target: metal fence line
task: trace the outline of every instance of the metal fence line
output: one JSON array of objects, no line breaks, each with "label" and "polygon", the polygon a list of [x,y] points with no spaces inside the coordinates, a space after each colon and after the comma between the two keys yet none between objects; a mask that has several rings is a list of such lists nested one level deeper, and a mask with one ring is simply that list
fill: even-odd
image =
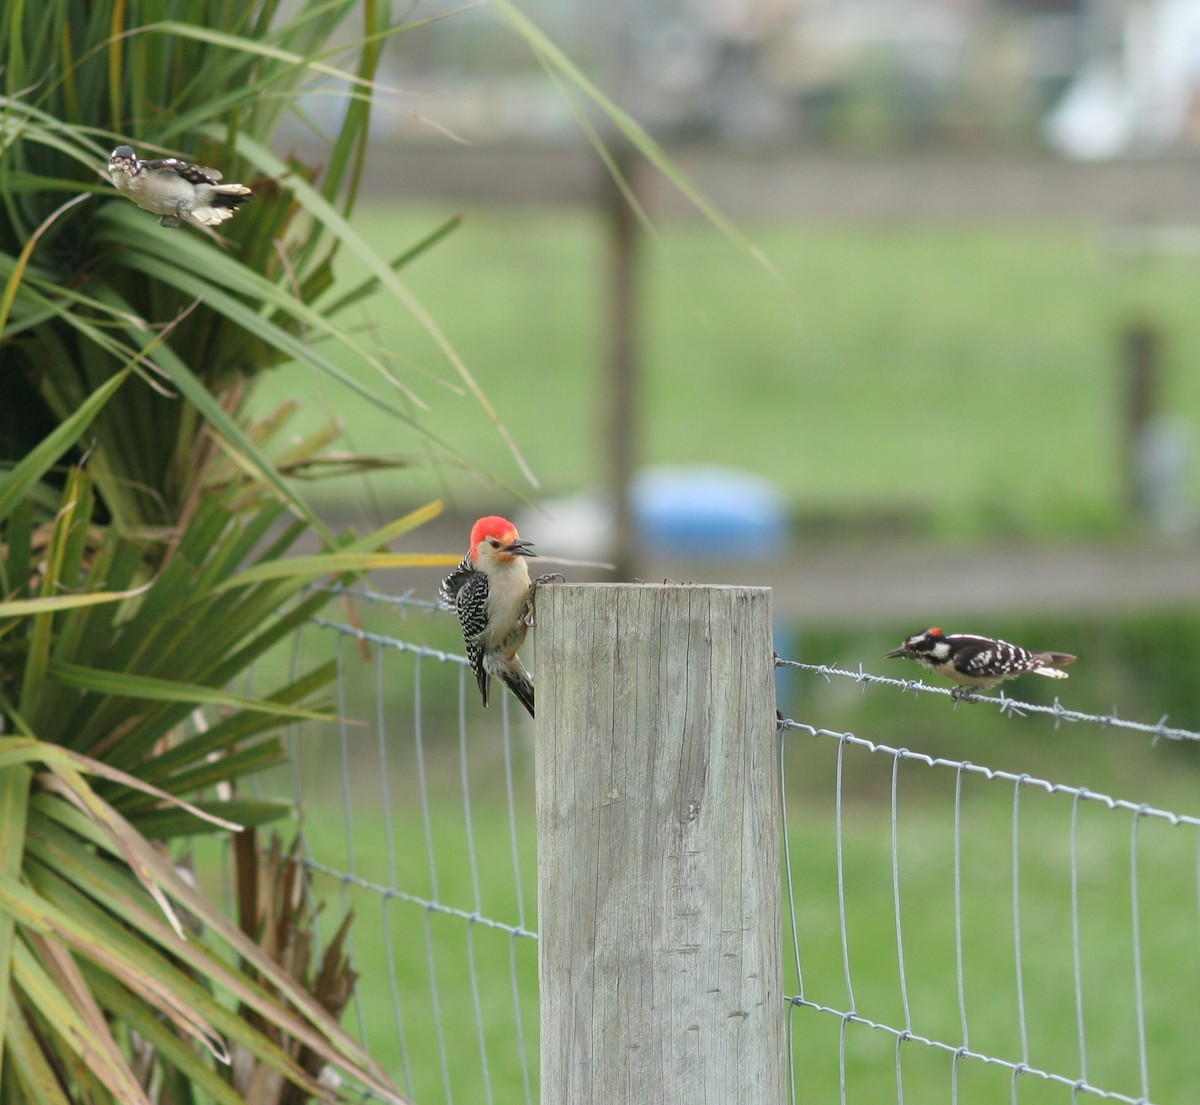
[{"label": "metal fence line", "polygon": [[777,723],[781,730],[802,732],[818,738],[832,739],[851,746],[931,767],[943,767],[992,780],[1001,780],[1053,794],[1077,797],[1081,800],[1097,802],[1113,810],[1123,810],[1139,816],[1163,820],[1174,825],[1184,825],[1200,828],[1200,817],[1178,813],[1115,797],[1087,788],[1054,782],[1024,773],[1018,774],[1000,769],[994,769],[965,760],[933,756],[901,747],[894,747],[857,736],[852,733],[820,728],[785,717]]},{"label": "metal fence line", "polygon": [[[848,1025],[864,1026],[896,1037],[896,1101],[902,1105],[901,1045],[910,1041],[951,1055],[951,1097],[957,1103],[960,1061],[967,1060],[1011,1071],[1013,1101],[1017,1101],[1017,1080],[1027,1076],[1068,1088],[1073,1102],[1081,1095],[1135,1105],[1152,1103],[1147,1016],[1148,991],[1143,942],[1146,929],[1141,883],[1142,857],[1138,841],[1143,826],[1155,823],[1200,830],[1199,817],[1023,773],[999,770],[966,760],[933,755],[781,716],[778,722],[781,758],[798,735],[836,743],[833,823],[842,983],[847,998],[844,1008],[806,993],[795,901],[799,889],[785,825],[785,873],[797,993],[788,999],[790,1006],[840,1018],[838,1070],[842,1103],[847,1101],[846,1033]],[[960,1042],[914,1028],[901,910],[901,863],[899,837],[900,763],[954,771],[953,844],[954,971]],[[1089,803],[1130,818],[1128,890],[1129,954],[1132,972],[1130,1056],[1125,1070],[1138,1089],[1129,1091],[1093,1083],[1090,1069],[1085,1014],[1080,895],[1080,809]],[[1010,995],[1015,1004],[1015,1057],[1009,1058],[972,1044],[967,1006],[964,921],[963,782],[971,777],[1012,787],[1009,848],[1013,980]],[[1068,837],[1070,931],[1070,988],[1078,1074],[1063,1074],[1060,1067],[1033,1060],[1028,1000],[1036,969],[1024,944],[1022,865],[1022,796],[1035,793],[1071,799]],[[891,758],[889,889],[899,994],[899,1019],[873,1016],[856,1000],[846,906],[844,827],[844,795],[849,771],[845,756],[848,749]],[[1094,716],[1056,706],[1048,709],[1008,698],[976,698],[996,703],[1007,718],[1035,712],[1066,720],[1189,740],[1200,739],[1200,733],[1166,727],[1165,719],[1154,726],[1109,716]],[[828,666],[777,659],[777,665],[810,671],[827,679],[844,678],[894,689],[950,694],[950,690]],[[1200,904],[1200,837],[1197,833],[1195,885]],[[1120,896],[1114,896],[1108,908],[1118,912]]]},{"label": "metal fence line", "polygon": [[[813,744],[832,748],[830,840],[837,899],[828,903],[829,973],[839,976],[833,999],[823,992],[822,963],[814,975],[806,929],[814,924],[796,909],[808,891],[805,854],[795,848],[787,824],[787,772],[784,779],[783,873],[791,935],[783,937],[797,986],[782,1002],[790,1042],[805,1034],[795,1016],[810,1013],[837,1020],[837,1075],[842,1105],[854,1100],[856,1029],[865,1028],[894,1041],[895,1101],[904,1105],[906,1073],[911,1097],[913,1072],[903,1067],[912,1042],[946,1058],[951,1102],[975,1103],[967,1065],[1007,1072],[1014,1103],[1025,1080],[1050,1084],[1075,1102],[1084,1097],[1135,1105],[1166,1105],[1151,1095],[1152,1071],[1161,1066],[1162,1041],[1155,1042],[1150,1015],[1161,995],[1162,971],[1143,943],[1157,935],[1148,892],[1163,873],[1154,863],[1155,823],[1196,831],[1193,868],[1180,877],[1195,884],[1192,907],[1200,917],[1200,817],[1022,771],[1008,771],[823,726],[807,710],[798,717],[777,720],[781,765]],[[311,621],[312,631],[334,638],[338,666],[338,722],[328,734],[341,778],[325,784],[340,795],[340,841],[304,842],[304,864],[312,874],[335,885],[341,901],[378,926],[386,946],[386,979],[364,976],[359,987],[375,990],[394,1025],[398,1044],[395,1077],[410,1093],[418,1070],[440,1086],[439,1096],[428,1091],[417,1102],[465,1100],[454,1068],[467,1060],[481,1071],[476,1100],[489,1103],[537,1100],[537,1083],[529,1068],[523,1000],[530,996],[526,940],[537,940],[536,919],[527,916],[519,830],[533,814],[518,799],[518,771],[507,696],[498,696],[488,711],[480,711],[464,656],[324,616]],[[915,802],[900,784],[902,765],[953,775],[953,796],[945,794],[946,870],[946,913],[953,909],[953,963],[947,963],[943,982],[921,955],[926,933],[910,911],[923,906],[912,889],[913,859],[905,846],[915,828],[899,808]],[[1038,1035],[1045,1018],[1044,935],[1032,928],[1038,888],[1024,862],[1039,843],[1033,827],[1042,801],[1033,794],[1070,801],[1069,823],[1063,806],[1062,848],[1063,1004],[1072,1056],[1063,1058],[1060,1040],[1049,1047]],[[890,959],[895,1014],[875,1008],[881,981],[869,975],[861,932],[861,842],[849,835],[857,829],[855,771],[879,756],[891,758],[887,796],[889,808],[879,827],[879,938],[895,940]],[[1095,1009],[1112,980],[1098,977],[1087,941],[1095,938],[1088,857],[1092,824],[1081,811],[1092,807],[1131,818],[1125,845],[1130,871],[1104,868],[1106,913],[1120,920],[1120,941],[1103,954],[1123,958],[1122,993],[1127,995],[1121,1021],[1096,1032]],[[983,862],[998,874],[997,888],[1012,900],[995,904],[1012,915],[1002,923],[1012,961],[1002,987],[980,990],[977,958],[983,954],[969,924],[979,900],[979,848],[990,848]],[[1020,701],[1000,695],[972,695],[964,705],[990,703],[1007,719],[1039,714],[1055,721],[1117,729],[1179,741],[1200,741],[1200,733],[1167,724],[1166,716],[1154,724],[1069,709]],[[431,799],[435,767],[449,775],[462,807],[452,836],[463,835],[457,890],[443,879],[441,830],[449,824]],[[777,666],[894,691],[951,695],[949,688],[776,657]],[[404,617],[408,609],[435,620],[448,618],[435,602],[406,595],[386,595],[357,584],[351,588],[318,588],[362,603],[377,604]],[[502,838],[499,817],[490,822],[477,816],[479,776],[470,774],[471,757],[483,746],[503,756],[503,780],[497,763],[493,803],[506,825],[507,839]],[[1007,833],[985,842],[973,837],[975,788],[979,781],[1006,804]],[[489,832],[513,870],[502,875],[515,899],[514,913],[489,909],[495,872],[477,845],[477,835]],[[365,707],[350,696],[348,667],[351,643],[372,646],[369,700]],[[381,867],[364,867],[367,838],[359,819],[368,798],[379,803],[383,834]],[[435,732],[425,668],[454,666],[455,703],[443,702]],[[413,957],[423,959],[428,995],[423,1015],[396,982],[399,972],[412,971]],[[1105,1032],[1125,1031],[1128,1017],[1128,1056],[1115,1079],[1106,1073],[1115,1062],[1102,1045]],[[423,859],[429,892],[405,883],[398,852],[405,849]],[[437,1027],[436,1050],[413,1051],[407,1032],[425,1014]],[[399,671],[406,673],[409,710],[401,717],[384,704]],[[499,957],[484,955],[486,936],[504,941],[509,980],[496,1000]],[[495,1009],[512,1001],[505,1018],[514,1037],[499,1045],[488,1028]],[[509,1082],[498,1081],[494,1061],[501,1045],[520,1056]],[[437,934],[444,921],[462,926],[455,965]],[[368,745],[375,792],[356,789]],[[940,987],[941,1009],[957,1022],[957,1029],[935,1031],[939,1007],[930,1004]],[[356,995],[356,1018],[364,1039],[371,1028],[367,1005]],[[411,762],[404,787],[396,783],[397,753],[402,747]],[[345,719],[367,717],[375,730],[369,743]],[[981,1005],[1006,1009],[1000,1028],[979,1015]],[[403,842],[399,811],[407,801],[413,837]],[[805,1072],[792,1071],[791,1104],[807,1098],[797,1093]],[[301,772],[294,762],[291,775],[296,798],[301,796]],[[1123,823],[1097,813],[1096,818],[1119,832]],[[917,808],[935,818],[938,810],[932,803]],[[329,847],[343,850],[344,860],[328,855]],[[436,741],[440,758],[430,762],[430,750]],[[289,746],[299,758],[298,742],[289,736]],[[403,933],[418,930],[406,947]],[[1006,1041],[1002,1047],[991,1046],[996,1035]],[[475,740],[475,728],[490,730]],[[356,904],[374,902],[373,912]]]},{"label": "metal fence line", "polygon": [[[361,976],[346,1018],[364,1041],[384,1039],[390,1071],[399,1088],[418,1104],[476,1099],[481,1105],[535,1098],[521,1007],[537,984],[521,945],[537,939],[526,915],[513,761],[516,753],[505,702],[479,716],[465,657],[359,625],[356,618],[311,618],[303,633],[316,636],[309,644],[332,654],[336,664],[336,723],[292,726],[289,735],[291,793],[296,801],[317,802],[319,786],[328,815],[337,794],[337,831],[321,841],[302,835],[302,863],[314,880],[308,898],[319,955],[322,932],[316,920],[322,897],[357,913],[346,944],[352,963],[359,964],[367,944],[380,964]],[[489,895],[497,892],[496,870],[489,871],[487,887],[477,843],[485,831],[475,820],[471,763],[476,750],[497,758],[491,733],[473,733],[478,725],[494,729],[502,752],[507,828],[505,846],[516,916],[489,907]],[[409,595],[391,596],[359,586],[314,588],[400,613],[433,614],[438,605]],[[496,1042],[491,978],[503,956],[510,976],[503,1020],[513,1035]],[[430,701],[425,668],[452,667],[455,703]],[[519,1089],[500,1088],[492,1068],[501,1057],[506,1071],[519,1071]],[[345,1086],[368,1101],[376,1098],[360,1087]],[[452,830],[453,845],[441,837],[443,830]],[[361,651],[366,670],[354,668]],[[306,756],[318,765],[305,771]],[[424,978],[414,991],[413,974]],[[396,698],[408,706],[396,712]],[[443,867],[454,877],[446,884]]]},{"label": "metal fence line", "polygon": [[[1157,739],[1162,737],[1183,741],[1200,741],[1200,732],[1166,725],[1166,715],[1153,724],[1120,718],[1115,711],[1109,715],[1095,715],[1063,707],[1056,697],[1051,706],[1017,700],[1009,697],[1001,690],[997,697],[975,693],[963,697],[961,701],[994,704],[1002,714],[1020,716],[1035,714],[1050,716],[1055,719],[1056,726],[1063,722],[1081,722],[1095,724],[1104,729],[1117,728],[1146,733]],[[823,664],[811,664],[782,658],[776,655],[777,667],[813,672],[829,680],[834,677],[848,678],[860,684],[895,687],[907,692],[935,694],[955,698],[955,691],[945,687],[929,685],[920,680],[909,680],[873,675],[860,668],[854,671]]]},{"label": "metal fence line", "polygon": [[842,1023],[840,1057],[840,1074],[844,1092],[846,1079],[845,1064],[845,1026],[857,1025],[882,1032],[896,1038],[898,1042],[914,1042],[948,1054],[956,1061],[967,1059],[1009,1071],[1015,1076],[1023,1075],[1066,1087],[1077,1093],[1085,1093],[1097,1098],[1119,1102],[1123,1105],[1148,1105],[1150,1099],[1144,1096],[1135,1098],[1116,1091],[1107,1091],[1089,1084],[1082,1079],[1075,1079],[1019,1062],[1015,1062],[972,1050],[965,1046],[956,1046],[942,1041],[876,1021],[856,1013],[842,1010],[794,996],[787,999],[790,1006],[837,1017]]}]

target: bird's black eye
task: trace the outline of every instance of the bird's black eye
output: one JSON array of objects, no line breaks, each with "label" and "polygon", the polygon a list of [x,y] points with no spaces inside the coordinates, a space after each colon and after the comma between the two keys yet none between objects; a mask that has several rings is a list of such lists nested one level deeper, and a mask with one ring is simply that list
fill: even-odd
[{"label": "bird's black eye", "polygon": [[489,539],[489,544],[494,548],[500,548],[500,543],[497,539]]}]

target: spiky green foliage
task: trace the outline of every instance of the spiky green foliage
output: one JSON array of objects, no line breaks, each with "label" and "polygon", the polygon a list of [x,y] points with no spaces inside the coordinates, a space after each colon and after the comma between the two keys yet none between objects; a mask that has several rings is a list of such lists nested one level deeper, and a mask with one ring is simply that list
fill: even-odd
[{"label": "spiky green foliage", "polygon": [[[221,451],[319,527],[237,418],[247,381],[282,358],[298,360],[337,377],[339,371],[322,351],[335,341],[376,364],[380,383],[369,398],[416,432],[404,386],[337,316],[361,295],[331,294],[332,260],[341,247],[370,260],[369,290],[381,285],[413,306],[390,264],[374,254],[345,221],[361,172],[375,68],[389,28],[387,6],[371,2],[235,4],[205,0],[184,7],[162,0],[111,4],[79,0],[17,1],[0,16],[3,98],[0,102],[0,275],[5,281],[0,316],[6,399],[0,410],[0,461],[20,457],[119,368],[132,365],[141,379],[115,397],[95,421],[93,469],[103,509],[126,530],[176,527],[195,505],[215,454]],[[104,170],[112,147],[129,142],[145,157],[178,153],[252,186],[255,198],[215,235],[189,227],[169,231],[114,191]],[[345,116],[318,168],[282,161],[269,151],[270,138],[285,113],[295,110],[307,92],[341,95]]]},{"label": "spiky green foliage", "polygon": [[[317,441],[268,456],[269,426],[248,426],[242,408],[258,374],[284,358],[337,374],[322,351],[333,341],[374,359],[338,316],[378,287],[414,308],[394,269],[417,251],[391,262],[375,256],[346,221],[361,170],[376,64],[389,33],[388,8],[371,0],[259,2],[144,0],[15,0],[0,12],[0,687],[0,1099],[33,1103],[272,1102],[324,1094],[313,1073],[328,1063],[389,1098],[387,1079],[297,978],[185,881],[167,858],[177,837],[259,824],[287,811],[237,794],[236,780],[280,760],[279,724],[327,708],[316,696],[332,675],[328,665],[295,675],[261,696],[235,692],[235,679],[312,614],[323,599],[305,588],[313,578],[431,560],[384,550],[437,509],[425,508],[364,538],[332,535],[285,480],[284,464],[306,463]],[[164,227],[114,191],[104,170],[114,145],[131,144],[144,156],[179,154],[253,186],[254,200],[216,234]],[[280,161],[269,145],[278,122],[313,88],[336,89],[346,113],[318,168]],[[351,248],[372,274],[362,288],[332,290],[332,262],[339,248]],[[411,427],[409,397],[380,361],[374,402]],[[303,533],[317,536],[317,554],[288,555]],[[262,904],[253,916],[284,915]]]}]

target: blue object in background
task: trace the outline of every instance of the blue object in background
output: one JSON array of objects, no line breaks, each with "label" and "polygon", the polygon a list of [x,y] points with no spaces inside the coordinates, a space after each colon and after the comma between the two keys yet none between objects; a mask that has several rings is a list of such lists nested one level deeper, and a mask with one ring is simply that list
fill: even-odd
[{"label": "blue object in background", "polygon": [[778,487],[762,476],[726,467],[705,465],[658,466],[642,470],[633,479],[630,494],[631,506],[641,546],[648,552],[725,559],[767,559],[784,554],[788,539],[788,513],[786,499]]}]

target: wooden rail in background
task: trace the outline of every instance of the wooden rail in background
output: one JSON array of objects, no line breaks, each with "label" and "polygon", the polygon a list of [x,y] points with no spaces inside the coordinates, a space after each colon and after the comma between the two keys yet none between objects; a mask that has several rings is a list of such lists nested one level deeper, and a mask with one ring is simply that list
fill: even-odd
[{"label": "wooden rail in background", "polygon": [[541,1102],[545,1105],[784,1105],[787,1090],[786,1020],[782,992],[779,843],[781,821],[769,589],[725,586],[572,584],[547,586],[538,592],[536,638],[539,970],[541,999]]}]

